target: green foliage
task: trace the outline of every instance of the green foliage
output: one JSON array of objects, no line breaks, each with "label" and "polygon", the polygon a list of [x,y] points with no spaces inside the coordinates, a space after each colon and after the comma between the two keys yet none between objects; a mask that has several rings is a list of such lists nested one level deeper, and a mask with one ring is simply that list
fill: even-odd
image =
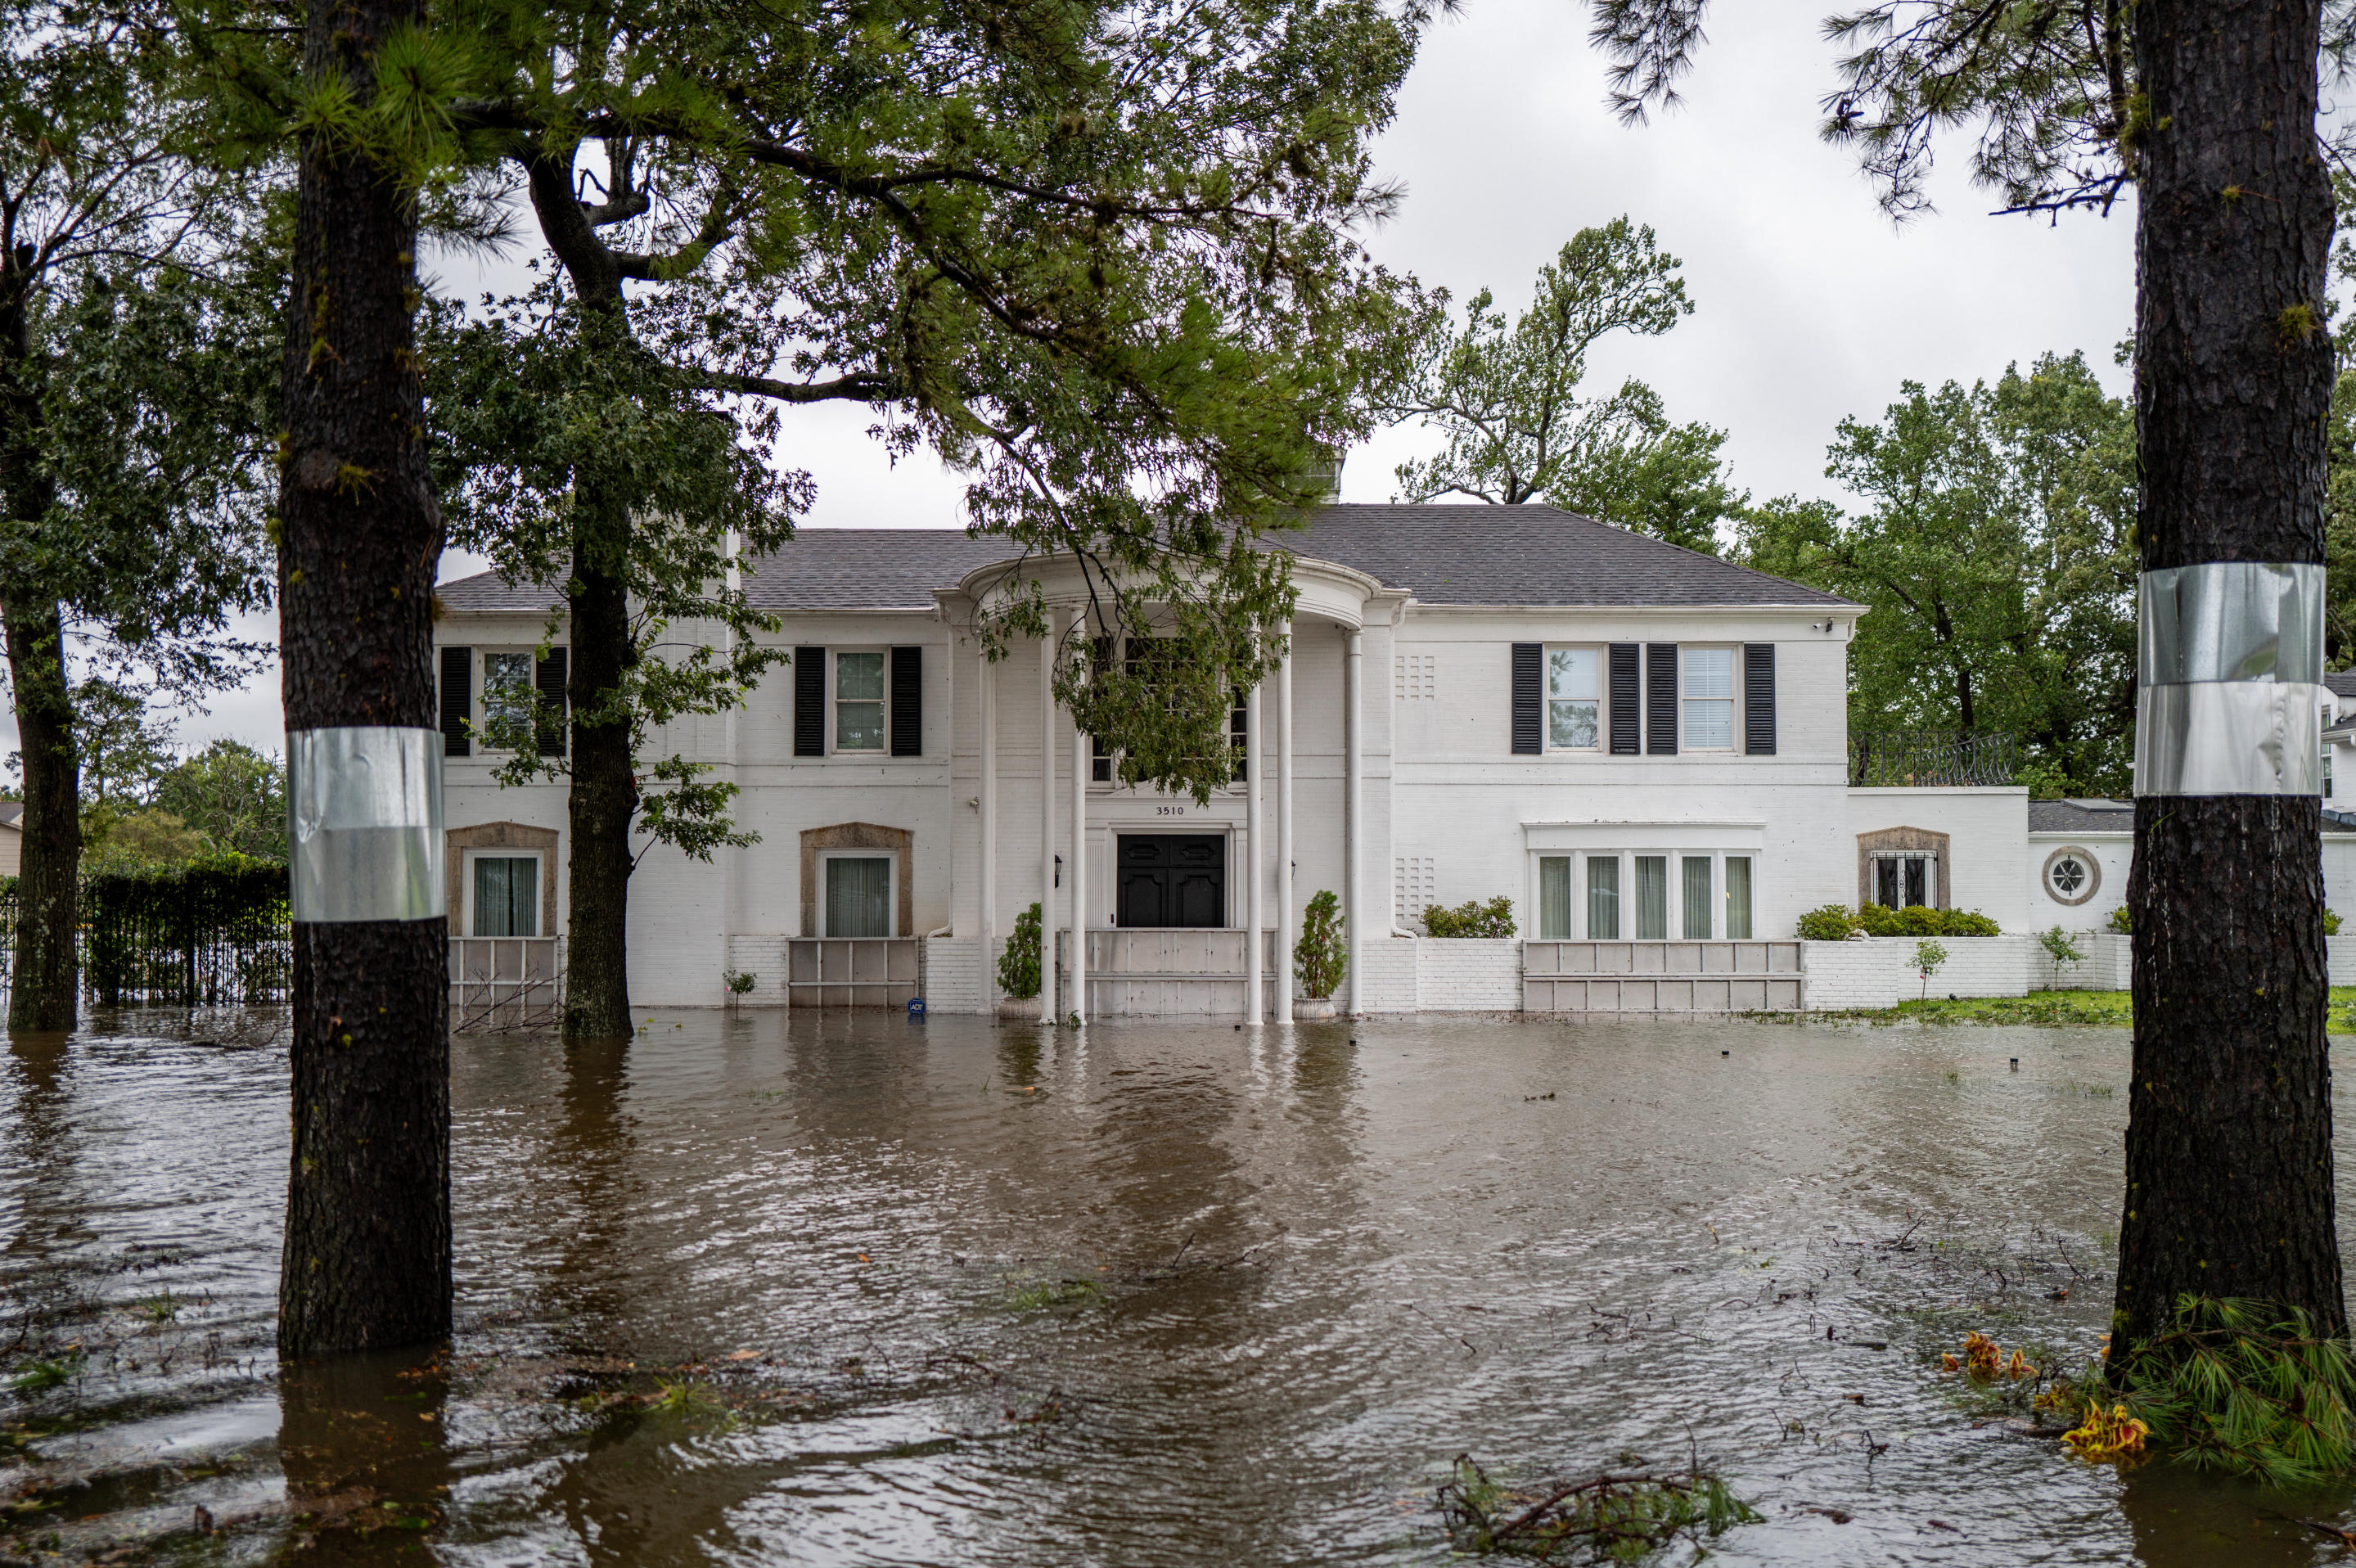
[{"label": "green foliage", "polygon": [[1508,938],[1515,935],[1517,929],[1511,898],[1501,896],[1484,903],[1473,899],[1455,908],[1430,906],[1423,911],[1424,935],[1435,938]]},{"label": "green foliage", "polygon": [[2123,903],[2112,911],[2106,921],[2107,929],[2117,934],[2131,934],[2132,925],[2131,908]]},{"label": "green foliage", "polygon": [[1704,1541],[1740,1524],[1760,1522],[1762,1516],[1735,1496],[1719,1475],[1701,1469],[1661,1475],[1645,1472],[1632,1455],[1623,1467],[1579,1481],[1510,1487],[1494,1479],[1468,1455],[1458,1456],[1451,1479],[1439,1487],[1438,1504],[1452,1546],[1462,1555],[1510,1556],[1547,1563],[1633,1563],[1683,1540],[1698,1558],[1708,1554]]},{"label": "green foliage", "polygon": [[2088,1391],[2098,1395],[2104,1388],[2122,1395],[2135,1416],[2149,1423],[2154,1440],[2184,1463],[2241,1474],[2281,1488],[2304,1487],[2343,1477],[2356,1467],[2356,1365],[2344,1335],[2321,1335],[2304,1311],[2259,1302],[2188,1294],[2179,1297],[2171,1328],[2131,1348]]},{"label": "green foliage", "polygon": [[2336,912],[2327,908],[2324,912],[2322,919],[2325,935],[2329,936],[2338,934],[2340,927],[2340,918]]},{"label": "green foliage", "polygon": [[998,984],[1006,995],[1022,1001],[1037,997],[1042,986],[1042,908],[1036,901],[1019,915],[1001,953],[998,967]]},{"label": "green foliage", "polygon": [[741,996],[748,994],[755,988],[756,977],[750,972],[730,972],[724,974],[724,983],[727,990],[733,994]]},{"label": "green foliage", "polygon": [[1302,995],[1319,1001],[1332,996],[1344,977],[1347,951],[1344,919],[1336,895],[1330,890],[1321,890],[1309,900],[1303,910],[1301,930],[1293,951],[1293,967]]},{"label": "green foliage", "polygon": [[91,875],[81,884],[80,903],[85,929],[83,960],[91,989],[102,1006],[149,1001],[184,1005],[282,1001],[291,976],[291,933],[286,867],[232,854],[174,866]]},{"label": "green foliage", "polygon": [[80,682],[74,690],[75,732],[83,806],[87,811],[119,814],[147,802],[157,779],[174,764],[174,724],[152,712],[145,692],[98,676]]},{"label": "green foliage", "polygon": [[1860,929],[1854,912],[1845,906],[1832,903],[1804,913],[1797,921],[1797,934],[1802,940],[1826,941],[1844,940],[1854,931]]},{"label": "green foliage", "polygon": [[262,860],[283,861],[287,858],[285,772],[283,760],[231,739],[219,739],[157,776],[149,799],[154,808],[173,813],[202,839],[209,854],[237,854]]},{"label": "green foliage", "polygon": [[2057,924],[2040,935],[2040,943],[2056,966],[2081,963],[2087,955],[2067,933]]},{"label": "green foliage", "polygon": [[1979,912],[1935,908],[1928,906],[1911,906],[1900,911],[1878,905],[1865,905],[1851,912],[1832,906],[1826,908],[1848,915],[1851,928],[1873,937],[1953,937],[1994,936],[2001,933],[1996,921]]},{"label": "green foliage", "polygon": [[1926,938],[1917,941],[1912,957],[1913,966],[1926,977],[1933,973],[1946,962],[1950,955],[1944,946],[1937,940]]},{"label": "green foliage", "polygon": [[1451,333],[1438,320],[1423,335],[1407,376],[1382,396],[1381,411],[1394,420],[1416,419],[1445,435],[1447,446],[1436,458],[1403,464],[1396,472],[1404,500],[1458,494],[1504,505],[1538,499],[1697,550],[1716,553],[1718,523],[1741,503],[1725,485],[1719,451],[1726,433],[1697,424],[1672,425],[1656,392],[1633,378],[1608,397],[1578,397],[1590,349],[1614,330],[1657,337],[1692,311],[1676,258],[1658,251],[1653,231],[1622,219],[1580,231],[1540,273],[1532,306],[1508,325],[1485,287],[1470,299],[1462,329]]},{"label": "green foliage", "polygon": [[102,836],[86,837],[82,868],[85,875],[95,875],[135,873],[144,869],[178,866],[216,853],[205,835],[174,812],[158,808],[149,808],[104,818]]},{"label": "green foliage", "polygon": [[2026,374],[2012,368],[1994,385],[1948,383],[1934,392],[1911,382],[1877,425],[1845,420],[1830,450],[1828,472],[1867,504],[1849,519],[1826,503],[1786,499],[1748,510],[1740,527],[1741,559],[1752,567],[1845,595],[1872,607],[1858,622],[1850,653],[1850,731],[1915,730],[2010,733],[2019,739],[2025,777],[2045,794],[2124,793],[2129,782],[2135,699],[2135,472],[2132,409],[2104,392],[2082,356],[2041,356]]}]

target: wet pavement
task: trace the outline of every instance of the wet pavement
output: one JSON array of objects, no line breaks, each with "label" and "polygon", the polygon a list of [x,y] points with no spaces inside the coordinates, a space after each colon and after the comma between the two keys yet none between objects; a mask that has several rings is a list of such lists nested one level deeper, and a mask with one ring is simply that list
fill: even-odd
[{"label": "wet pavement", "polygon": [[2351,1555],[2302,1520],[2349,1516],[2351,1492],[2290,1498],[2153,1464],[2123,1473],[2012,1432],[1996,1401],[1938,1366],[1969,1328],[2054,1364],[2091,1354],[2107,1316],[2128,1042],[2126,1031],[1425,1019],[1265,1031],[1140,1023],[1056,1033],[959,1018],[660,1012],[626,1046],[462,1036],[454,1048],[459,1333],[449,1352],[280,1370],[270,1346],[285,1153],[285,1055],[270,1015],[122,1015],[67,1041],[16,1040],[0,1076],[0,1282],[6,1287],[0,1557],[70,1561],[584,1563],[1256,1564],[1448,1562],[1432,1492],[1460,1453],[1508,1477],[1577,1475],[1604,1465],[1716,1463],[1763,1518],[1712,1543],[1721,1563],[2306,1564]]}]

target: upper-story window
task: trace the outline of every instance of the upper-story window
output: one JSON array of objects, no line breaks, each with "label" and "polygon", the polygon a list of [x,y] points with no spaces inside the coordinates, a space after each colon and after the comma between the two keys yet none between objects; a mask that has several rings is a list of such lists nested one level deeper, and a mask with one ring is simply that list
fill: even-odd
[{"label": "upper-story window", "polygon": [[882,650],[841,651],[835,653],[834,749],[839,752],[883,752],[886,745],[886,653]]},{"label": "upper-story window", "polygon": [[1552,646],[1547,650],[1547,749],[1595,749],[1600,743],[1601,725],[1600,678],[1600,649]]},{"label": "upper-story window", "polygon": [[482,698],[483,722],[486,734],[496,746],[521,733],[522,726],[534,723],[537,703],[533,656],[529,652],[486,652],[483,656]]},{"label": "upper-story window", "polygon": [[1681,649],[1681,693],[1683,747],[1691,750],[1731,750],[1735,745],[1735,649],[1705,647]]}]

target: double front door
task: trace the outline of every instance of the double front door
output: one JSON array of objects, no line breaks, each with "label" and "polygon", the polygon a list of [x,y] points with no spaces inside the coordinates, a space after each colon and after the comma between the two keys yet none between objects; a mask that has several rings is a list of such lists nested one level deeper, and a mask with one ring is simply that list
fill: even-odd
[{"label": "double front door", "polygon": [[1117,835],[1118,924],[1124,928],[1223,928],[1227,924],[1225,889],[1226,839],[1219,835],[1122,834]]}]

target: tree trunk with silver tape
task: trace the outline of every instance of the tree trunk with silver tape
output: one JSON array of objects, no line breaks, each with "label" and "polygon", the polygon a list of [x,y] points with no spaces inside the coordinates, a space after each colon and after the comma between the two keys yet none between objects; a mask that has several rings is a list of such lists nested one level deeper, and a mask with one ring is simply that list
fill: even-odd
[{"label": "tree trunk with silver tape", "polygon": [[2113,1343],[2126,1353],[2169,1324],[2180,1293],[2253,1297],[2306,1309],[2329,1332],[2345,1326],[2333,1199],[2319,800],[2307,787],[2314,768],[2314,707],[2295,688],[2313,679],[2287,653],[2305,628],[2285,628],[2283,660],[2186,654],[2176,671],[2154,668],[2153,595],[2194,592],[2213,563],[2269,564],[2285,571],[2323,561],[2324,427],[2333,369],[2321,314],[2333,208],[2315,135],[2319,8],[2314,0],[2146,0],[2135,9],[2136,63],[2145,94],[2128,132],[2138,187],[2137,424],[2144,478],[2137,520],[2147,599],[2135,854],[2128,897],[2133,915],[2134,1067]]},{"label": "tree trunk with silver tape", "polygon": [[[416,294],[414,202],[368,149],[315,133],[302,145],[283,395],[286,435],[280,505],[282,656],[291,765],[298,731],[434,731],[435,719],[429,607],[443,532],[428,466],[412,317]],[[420,918],[414,875],[380,900],[359,897],[345,865],[315,889],[343,907],[307,909],[299,866],[294,943],[293,1151],[281,1284],[279,1345],[286,1355],[408,1345],[446,1337],[451,1307],[446,922],[438,909]],[[423,20],[418,0],[310,0],[305,49],[310,73],[340,72],[359,103],[372,92],[374,51],[399,27]],[[290,796],[333,800],[319,769],[364,766],[379,750],[366,734],[306,762],[312,779],[290,778]],[[338,831],[333,815],[307,822],[295,805],[294,834]],[[396,829],[381,839],[417,843]]]}]

